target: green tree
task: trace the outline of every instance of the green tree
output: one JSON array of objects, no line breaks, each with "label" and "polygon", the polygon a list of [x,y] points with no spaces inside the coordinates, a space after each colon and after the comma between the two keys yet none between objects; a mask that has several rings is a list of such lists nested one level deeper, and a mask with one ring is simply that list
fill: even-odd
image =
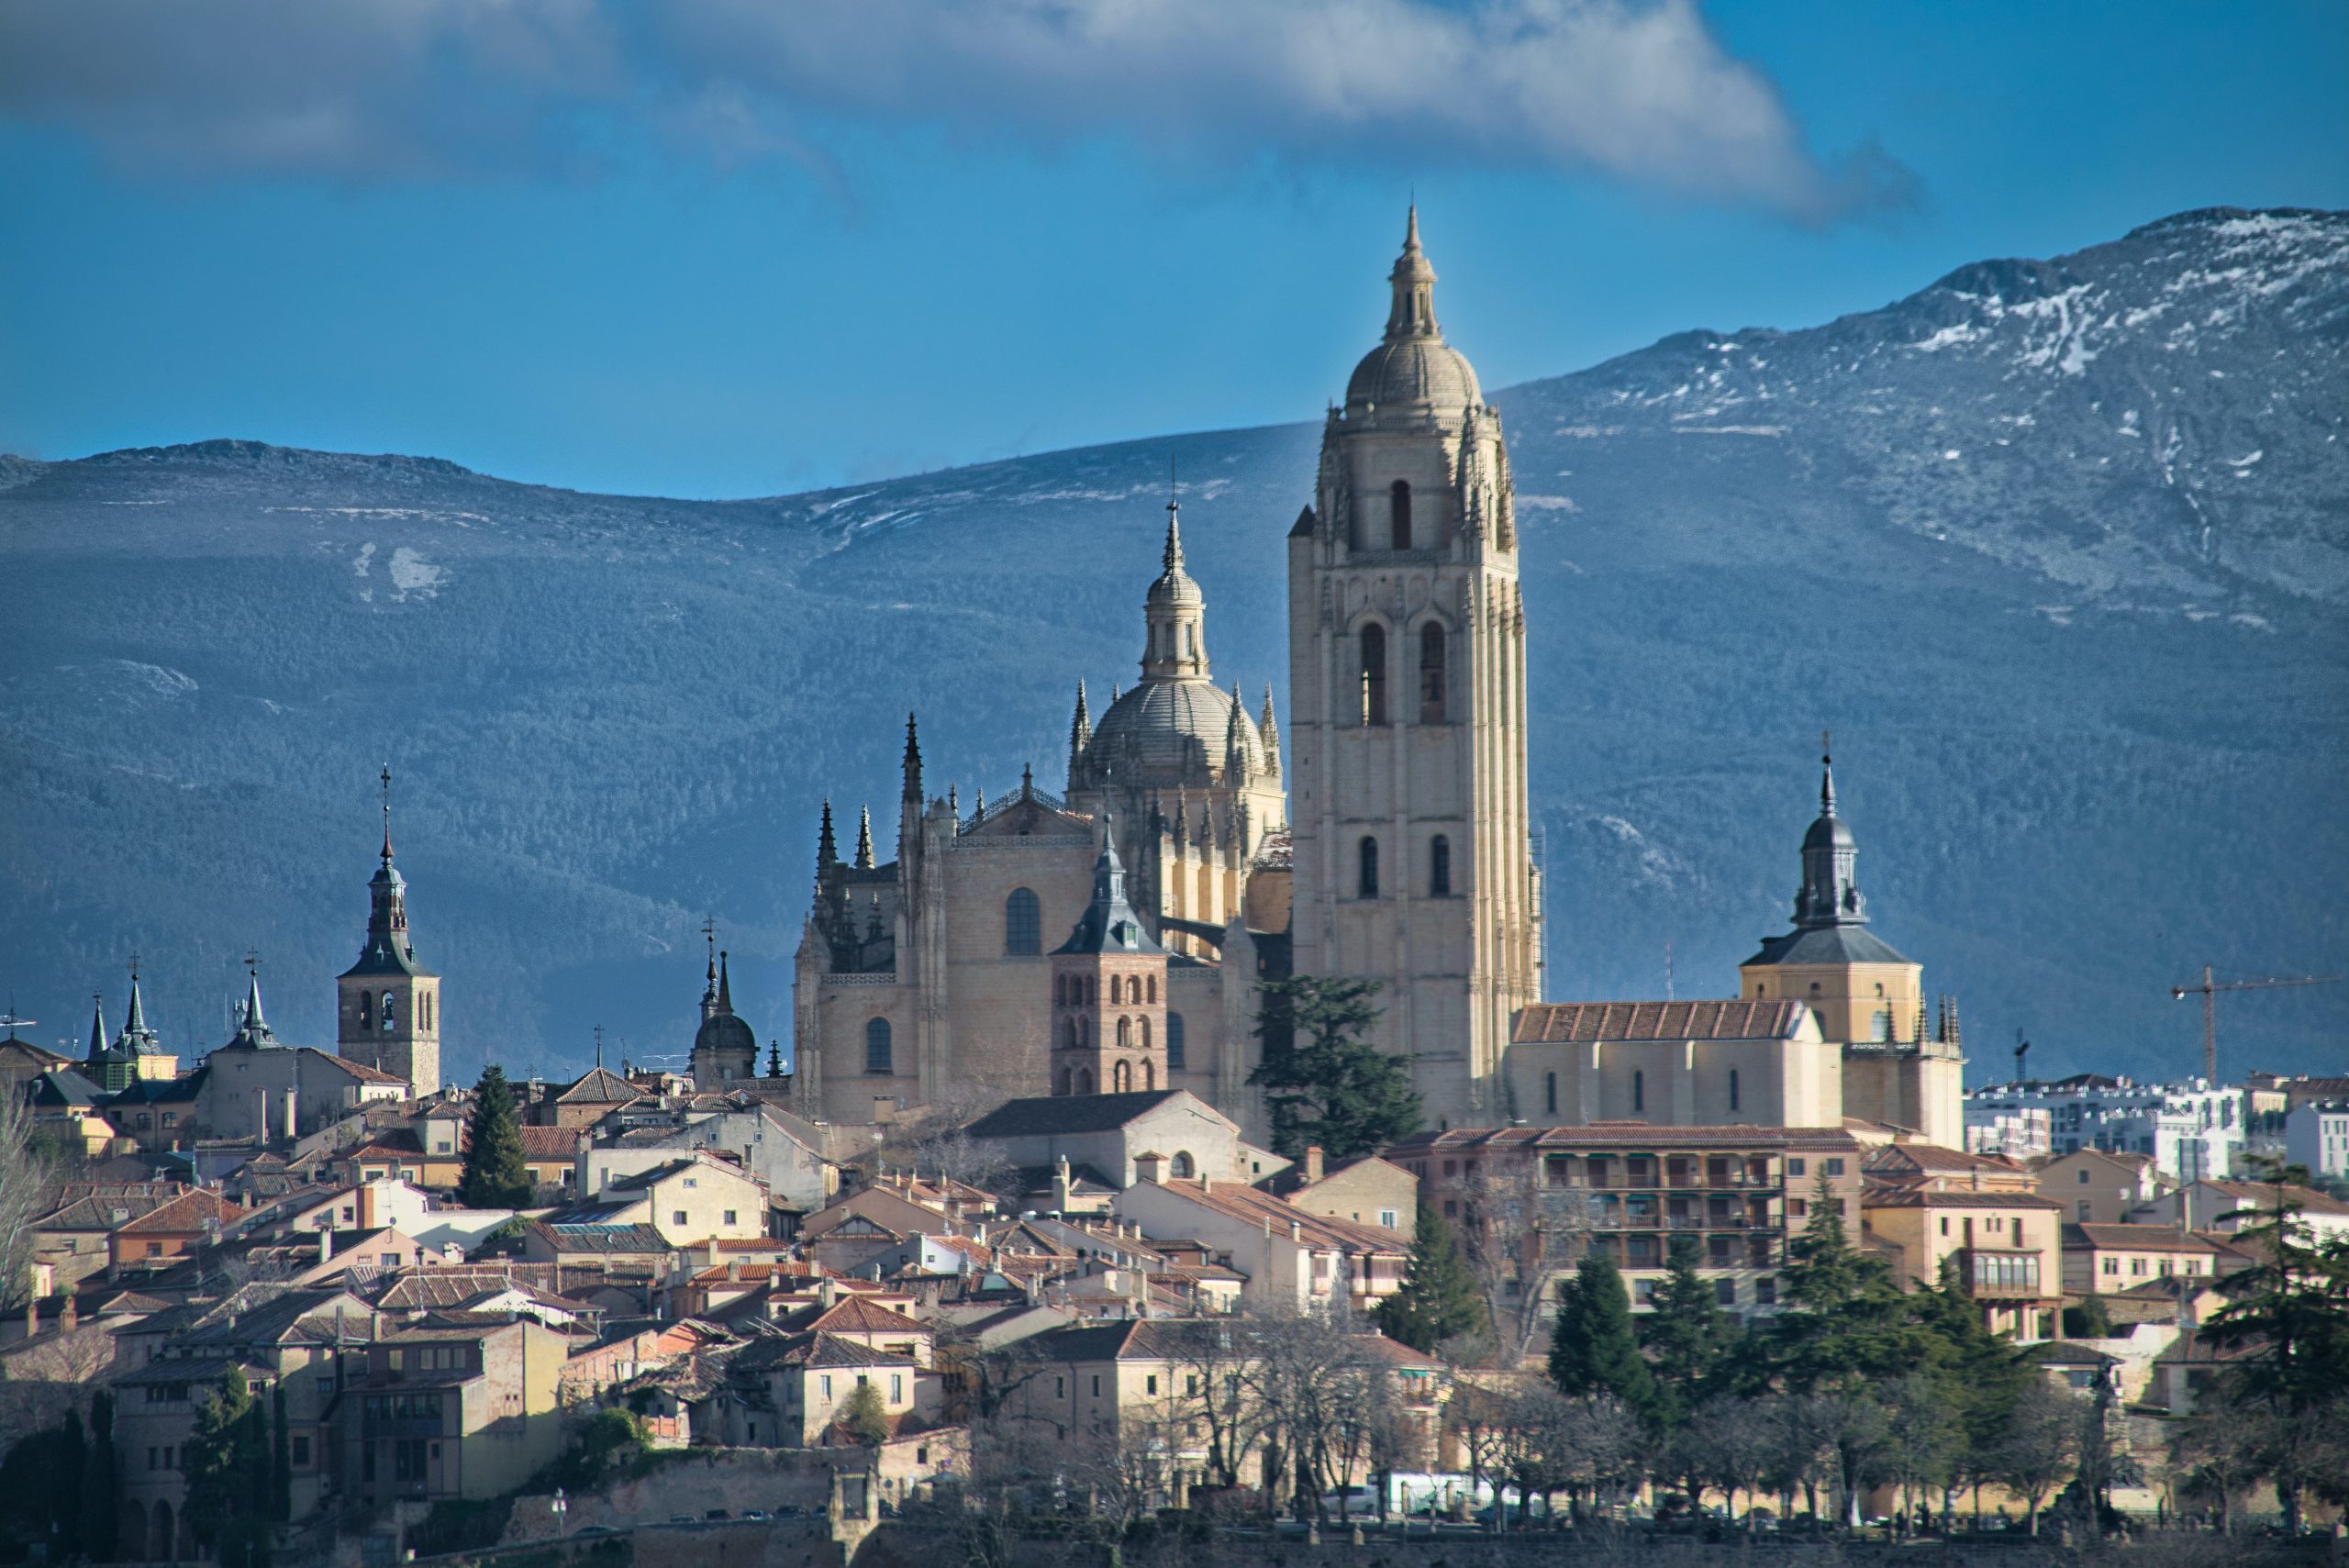
[{"label": "green tree", "polygon": [[1403,1288],[1379,1302],[1375,1315],[1383,1333],[1421,1352],[1431,1352],[1444,1341],[1485,1329],[1486,1316],[1482,1297],[1460,1250],[1456,1234],[1431,1203],[1423,1200],[1418,1206],[1413,1249]]},{"label": "green tree", "polygon": [[111,1561],[117,1545],[120,1502],[120,1472],[113,1435],[115,1403],[112,1392],[102,1388],[94,1395],[90,1425],[90,1448],[83,1468],[81,1501],[81,1532],[84,1551],[95,1561]]},{"label": "green tree", "polygon": [[215,1396],[203,1407],[188,1441],[183,1446],[182,1469],[185,1477],[185,1518],[197,1543],[213,1550],[224,1568],[267,1568],[270,1546],[269,1526],[256,1501],[267,1498],[269,1463],[264,1419],[240,1367],[232,1366]]},{"label": "green tree", "polygon": [[835,1424],[859,1443],[867,1447],[877,1447],[888,1440],[890,1429],[886,1409],[876,1387],[871,1382],[860,1382],[854,1387],[835,1418]]},{"label": "green tree", "polygon": [[1298,1158],[1308,1145],[1319,1145],[1331,1162],[1344,1162],[1375,1152],[1419,1129],[1423,1109],[1408,1071],[1410,1058],[1390,1055],[1362,1037],[1383,1014],[1371,1001],[1379,982],[1311,977],[1262,983],[1257,1034],[1263,1044],[1262,1061],[1248,1081],[1266,1090],[1274,1150],[1288,1158]]},{"label": "green tree", "polygon": [[1884,1262],[1860,1252],[1850,1240],[1839,1203],[1823,1173],[1814,1186],[1804,1230],[1790,1242],[1780,1282],[1796,1310],[1780,1313],[1759,1336],[1765,1355],[1746,1370],[1746,1376],[1774,1376],[1791,1392],[1807,1393],[1894,1377],[1932,1358],[1935,1347]]},{"label": "green tree", "polygon": [[1550,1376],[1560,1391],[1571,1397],[1609,1395],[1652,1424],[1660,1415],[1659,1396],[1652,1371],[1637,1346],[1624,1279],[1613,1261],[1602,1255],[1584,1258],[1572,1280],[1563,1282],[1549,1361]]},{"label": "green tree", "polygon": [[1662,1401],[1663,1418],[1676,1424],[1696,1406],[1730,1340],[1729,1322],[1719,1307],[1713,1285],[1698,1274],[1702,1249],[1695,1237],[1678,1234],[1670,1240],[1667,1277],[1658,1283],[1652,1300],[1653,1311],[1639,1320],[1637,1339],[1650,1357]]},{"label": "green tree", "polygon": [[517,1208],[529,1204],[535,1187],[526,1163],[513,1095],[501,1067],[494,1063],[486,1067],[477,1084],[459,1192],[460,1201],[473,1208]]}]

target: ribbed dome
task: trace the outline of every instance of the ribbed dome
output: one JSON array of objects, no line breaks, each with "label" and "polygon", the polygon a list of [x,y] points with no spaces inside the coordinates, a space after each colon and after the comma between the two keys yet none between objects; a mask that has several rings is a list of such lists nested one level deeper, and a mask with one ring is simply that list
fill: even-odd
[{"label": "ribbed dome", "polygon": [[1479,380],[1465,357],[1440,339],[1412,339],[1378,344],[1358,364],[1349,380],[1346,400],[1349,411],[1361,411],[1373,405],[1382,408],[1419,405],[1448,412],[1483,404]]},{"label": "ribbed dome", "polygon": [[1806,833],[1802,846],[1804,850],[1825,848],[1853,848],[1855,841],[1848,827],[1839,817],[1822,816],[1813,822]]},{"label": "ribbed dome", "polygon": [[721,1013],[705,1019],[697,1029],[693,1049],[697,1052],[711,1051],[734,1051],[750,1053],[755,1059],[757,1049],[755,1038],[749,1025],[740,1017],[729,1013]]},{"label": "ribbed dome", "polygon": [[[1106,763],[1120,784],[1204,784],[1203,769],[1221,770],[1234,707],[1233,695],[1203,680],[1146,682],[1121,695],[1096,726],[1086,754],[1097,769]],[[1264,767],[1263,742],[1255,725],[1242,709],[1238,716],[1240,731],[1252,773]]]}]

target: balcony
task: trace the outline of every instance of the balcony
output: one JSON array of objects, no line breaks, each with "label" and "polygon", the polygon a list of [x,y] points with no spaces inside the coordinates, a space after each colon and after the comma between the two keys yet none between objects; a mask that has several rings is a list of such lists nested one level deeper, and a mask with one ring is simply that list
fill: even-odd
[{"label": "balcony", "polygon": [[1544,1176],[1544,1186],[1553,1189],[1632,1192],[1683,1191],[1732,1191],[1745,1193],[1776,1192],[1783,1184],[1776,1175],[1758,1177],[1738,1173],[1720,1181],[1697,1175],[1653,1176],[1640,1180],[1613,1173],[1595,1177],[1585,1173],[1562,1173],[1549,1171]]},{"label": "balcony", "polygon": [[2035,1251],[2018,1251],[1968,1247],[1958,1251],[1959,1275],[1965,1295],[1971,1299],[2017,1301],[2040,1299],[2043,1295],[2040,1254]]}]

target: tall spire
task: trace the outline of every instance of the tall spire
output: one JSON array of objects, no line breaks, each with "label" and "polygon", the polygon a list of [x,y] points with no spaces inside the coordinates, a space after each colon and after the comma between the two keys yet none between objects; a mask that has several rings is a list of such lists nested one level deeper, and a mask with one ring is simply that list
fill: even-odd
[{"label": "tall spire", "polygon": [[124,1034],[133,1040],[148,1032],[143,1013],[143,1001],[140,989],[138,959],[134,955],[129,968],[130,992]]},{"label": "tall spire", "polygon": [[1865,923],[1865,902],[1855,884],[1856,845],[1852,832],[1837,813],[1829,737],[1822,731],[1820,812],[1805,835],[1801,853],[1804,877],[1796,899],[1795,922],[1800,928],[1812,929]]},{"label": "tall spire", "polygon": [[1389,276],[1393,297],[1385,340],[1392,342],[1411,339],[1434,339],[1442,336],[1432,307],[1432,288],[1438,277],[1420,248],[1415,203],[1409,208],[1403,248]]},{"label": "tall spire", "polygon": [[717,1004],[718,1011],[729,1015],[733,1010],[730,998],[730,981],[728,971],[728,952],[721,949],[718,954],[718,971],[717,993]]},{"label": "tall spire", "polygon": [[1084,757],[1091,739],[1092,728],[1084,682],[1079,679],[1071,726],[1067,788],[1073,792],[1080,786]]},{"label": "tall spire", "polygon": [[391,812],[390,793],[392,777],[387,762],[384,764],[380,776],[382,794],[383,828],[382,862],[388,867],[394,859],[391,831]]},{"label": "tall spire", "polygon": [[1184,572],[1185,559],[1179,529],[1179,499],[1172,494],[1164,508],[1169,517],[1162,556],[1163,572],[1170,577]]},{"label": "tall spire", "polygon": [[924,798],[922,788],[922,762],[918,740],[916,716],[909,711],[907,726],[907,736],[903,762],[903,800],[918,806]]},{"label": "tall spire", "polygon": [[1833,817],[1835,814],[1835,800],[1832,772],[1831,749],[1831,730],[1822,729],[1821,735],[1822,751],[1822,778],[1820,795],[1822,817]]},{"label": "tall spire", "polygon": [[271,1047],[278,1044],[265,1020],[258,980],[258,952],[250,950],[245,961],[249,972],[248,995],[244,1004],[240,1027],[231,1040],[232,1045],[257,1047]]},{"label": "tall spire", "polygon": [[820,822],[818,852],[818,870],[819,877],[826,872],[838,864],[838,855],[830,799],[827,795],[823,802]]},{"label": "tall spire", "polygon": [[1165,508],[1169,518],[1162,554],[1163,573],[1151,585],[1145,598],[1145,652],[1141,664],[1145,682],[1207,678],[1209,669],[1204,639],[1204,596],[1196,582],[1186,573],[1179,524],[1179,499],[1171,494]]},{"label": "tall spire", "polygon": [[854,869],[861,871],[872,871],[875,866],[869,807],[861,807],[859,827],[853,862]]},{"label": "tall spire", "polygon": [[1250,771],[1246,743],[1247,718],[1244,701],[1239,683],[1235,678],[1227,724],[1224,763],[1228,784],[1236,786],[1244,782]]},{"label": "tall spire", "polygon": [[1268,682],[1264,688],[1260,730],[1267,772],[1275,775],[1280,773],[1279,736],[1275,719],[1272,688]]},{"label": "tall spire", "polygon": [[707,916],[701,930],[705,936],[707,948],[705,993],[702,1000],[705,1018],[714,1010],[718,996],[718,952],[715,941],[716,927],[714,915]]},{"label": "tall spire", "polygon": [[102,993],[93,992],[94,1010],[86,1058],[88,1063],[95,1071],[101,1062],[108,1043],[108,1040],[104,1020]]}]

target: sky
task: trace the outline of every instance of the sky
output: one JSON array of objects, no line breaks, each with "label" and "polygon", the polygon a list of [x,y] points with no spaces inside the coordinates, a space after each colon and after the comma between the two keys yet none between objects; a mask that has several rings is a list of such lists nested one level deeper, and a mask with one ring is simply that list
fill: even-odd
[{"label": "sky", "polygon": [[1878,0],[509,0],[0,1],[0,450],[45,459],[219,437],[443,457],[500,476],[594,490],[699,497],[778,494],[1103,440],[1314,418],[1385,319],[1384,275],[1416,197],[1445,326],[1492,388],[1583,368],[1678,329],[1803,326],[1887,303],[1976,258],[2062,253],[2193,206],[2349,206],[2349,7],[2335,3],[1885,6]]}]

